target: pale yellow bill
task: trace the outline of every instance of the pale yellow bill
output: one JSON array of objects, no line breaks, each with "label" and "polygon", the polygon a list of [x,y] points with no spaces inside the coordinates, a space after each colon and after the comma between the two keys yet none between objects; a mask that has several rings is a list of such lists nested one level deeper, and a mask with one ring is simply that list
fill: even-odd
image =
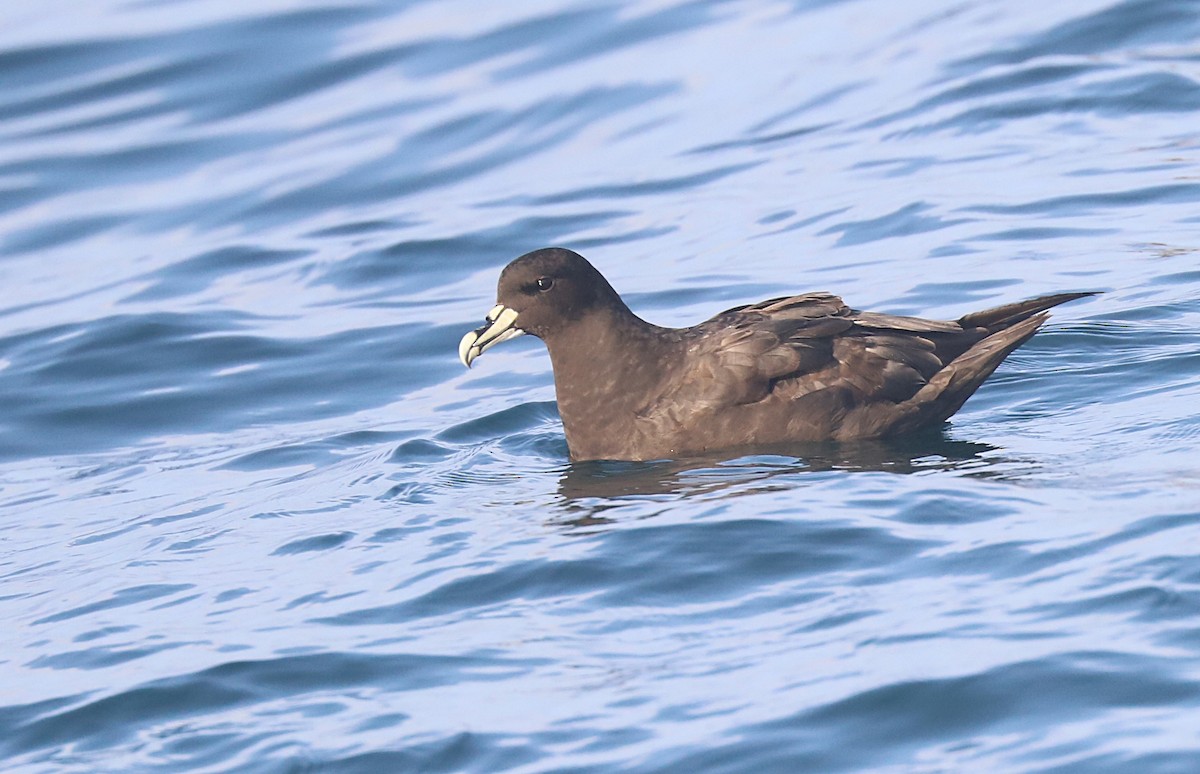
[{"label": "pale yellow bill", "polygon": [[458,350],[460,359],[466,367],[470,368],[472,362],[485,351],[495,345],[524,334],[523,330],[515,326],[518,315],[517,311],[498,304],[488,312],[486,317],[488,324],[468,333],[461,339]]}]

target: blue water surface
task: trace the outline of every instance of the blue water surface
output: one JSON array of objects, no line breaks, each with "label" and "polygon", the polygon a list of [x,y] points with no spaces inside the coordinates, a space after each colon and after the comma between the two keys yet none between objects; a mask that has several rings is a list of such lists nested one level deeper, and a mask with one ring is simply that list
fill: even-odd
[{"label": "blue water surface", "polygon": [[[962,0],[534,0],[518,3],[415,0],[53,0],[0,3],[0,769],[16,772],[568,771],[1200,772],[1200,3],[1195,0]],[[1043,293],[1098,289],[1103,295],[1061,307],[942,431],[907,440],[643,463],[569,463],[544,347],[530,337],[493,349],[469,372],[456,361],[456,341],[493,305],[497,272],[516,254],[557,243],[587,254],[644,318],[685,326],[736,304],[804,290],[833,290],[855,307],[942,318]]]}]

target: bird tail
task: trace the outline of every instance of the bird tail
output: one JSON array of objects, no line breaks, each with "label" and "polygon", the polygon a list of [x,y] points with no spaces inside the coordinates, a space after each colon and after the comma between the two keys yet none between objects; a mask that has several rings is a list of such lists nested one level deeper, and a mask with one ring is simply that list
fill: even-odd
[{"label": "bird tail", "polygon": [[945,421],[959,409],[1010,353],[1026,342],[1050,316],[1044,312],[1035,312],[1025,316],[1017,322],[979,341],[933,376],[913,397],[901,404],[907,411],[901,412],[902,419],[889,429],[888,435],[906,432]]},{"label": "bird tail", "polygon": [[1051,295],[1005,305],[963,316],[958,322],[965,329],[983,329],[987,334],[949,362],[939,371],[911,398],[900,404],[899,420],[888,428],[887,435],[902,433],[943,422],[959,410],[966,401],[995,370],[1008,355],[1031,338],[1049,317],[1047,310],[1060,304],[1097,294],[1091,291]]},{"label": "bird tail", "polygon": [[982,328],[991,334],[1010,328],[1038,314],[1058,305],[1081,298],[1097,295],[1097,292],[1075,292],[1050,295],[1008,304],[965,315],[957,321],[964,329]]}]

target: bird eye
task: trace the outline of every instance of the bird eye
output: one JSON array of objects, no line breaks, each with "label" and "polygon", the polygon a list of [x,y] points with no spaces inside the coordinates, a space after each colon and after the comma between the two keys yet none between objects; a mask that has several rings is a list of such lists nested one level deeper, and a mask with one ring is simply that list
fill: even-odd
[{"label": "bird eye", "polygon": [[547,277],[540,277],[535,281],[535,285],[538,291],[543,292],[547,291],[553,287],[554,279]]}]

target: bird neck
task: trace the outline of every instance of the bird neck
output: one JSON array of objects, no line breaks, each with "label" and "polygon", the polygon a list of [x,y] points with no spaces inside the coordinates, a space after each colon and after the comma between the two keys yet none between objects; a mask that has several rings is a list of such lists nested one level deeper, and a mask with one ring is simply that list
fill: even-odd
[{"label": "bird neck", "polygon": [[671,364],[678,361],[663,351],[666,329],[641,320],[623,307],[619,309],[606,309],[576,321],[570,330],[546,340],[553,367],[559,409],[572,458],[621,458],[623,451],[613,445],[632,441],[638,412],[646,407],[639,404],[666,375]]}]

